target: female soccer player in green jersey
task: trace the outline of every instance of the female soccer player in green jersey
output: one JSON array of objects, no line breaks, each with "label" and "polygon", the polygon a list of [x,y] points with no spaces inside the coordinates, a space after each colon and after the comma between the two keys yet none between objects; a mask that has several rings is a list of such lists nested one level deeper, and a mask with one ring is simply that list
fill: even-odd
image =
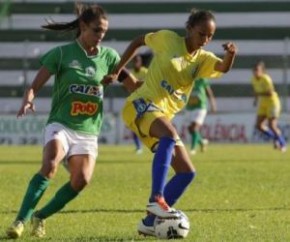
[{"label": "female soccer player in green jersey", "polygon": [[[134,55],[139,47],[146,45],[153,51],[154,56],[149,68],[143,85],[135,91],[128,97],[123,110],[123,118],[126,125],[139,136],[144,145],[155,152],[152,167],[152,189],[146,209],[149,214],[146,218],[141,220],[138,230],[142,234],[154,236],[154,215],[165,218],[177,217],[179,213],[171,207],[183,193],[194,177],[195,171],[188,154],[171,121],[175,114],[186,105],[195,80],[199,78],[214,78],[219,77],[221,73],[229,71],[233,63],[237,49],[234,43],[228,42],[223,45],[225,52],[223,59],[217,57],[212,53],[202,49],[212,38],[216,29],[215,16],[209,11],[202,11],[192,10],[186,25],[186,37],[180,36],[176,33],[169,30],[164,30],[140,36],[133,40],[124,53],[120,62],[114,70],[111,75],[104,77],[103,83],[109,83],[119,75],[120,71]],[[176,174],[166,185],[166,179],[170,163]]]},{"label": "female soccer player in green jersey", "polygon": [[[74,21],[67,23],[52,23],[42,27],[51,30],[58,30],[62,31],[77,30],[76,39],[71,43],[54,48],[41,58],[41,67],[32,84],[24,95],[23,101],[17,116],[21,117],[27,114],[28,109],[35,111],[33,100],[40,89],[49,79],[53,74],[55,78],[52,99],[52,106],[44,133],[44,145],[41,169],[31,179],[20,209],[15,220],[7,230],[7,234],[11,239],[20,237],[24,229],[24,225],[31,217],[32,223],[32,235],[42,238],[45,234],[44,220],[60,210],[69,202],[77,196],[91,180],[97,155],[97,140],[103,117],[103,86],[101,82],[104,76],[113,71],[120,59],[116,51],[110,48],[99,46],[108,29],[108,20],[105,13],[99,5],[77,5],[78,17]],[[59,189],[51,200],[43,207],[34,213],[35,208],[48,186],[51,178],[55,176],[59,165],[63,160],[70,174],[70,180]],[[120,79],[124,79],[125,86],[129,84],[134,84],[134,80],[127,73],[123,73]]]},{"label": "female soccer player in green jersey", "polygon": [[200,145],[202,153],[205,149],[205,147],[208,143],[208,139],[203,139],[200,133],[200,130],[204,122],[205,118],[207,114],[207,96],[209,99],[210,107],[212,112],[216,112],[216,104],[214,95],[208,80],[204,78],[199,79],[195,80],[195,84],[188,101],[186,108],[188,118],[187,118],[190,123],[188,127],[189,132],[191,137],[190,154],[195,156],[196,150],[197,145]]}]

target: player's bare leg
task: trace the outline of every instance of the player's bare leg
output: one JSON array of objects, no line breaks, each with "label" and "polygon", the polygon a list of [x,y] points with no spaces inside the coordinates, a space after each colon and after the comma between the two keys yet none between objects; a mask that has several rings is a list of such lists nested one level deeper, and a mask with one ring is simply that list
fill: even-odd
[{"label": "player's bare leg", "polygon": [[68,203],[78,195],[88,184],[91,180],[95,164],[95,160],[92,156],[84,154],[85,155],[74,155],[69,158],[68,163],[68,169],[70,173],[70,181],[62,186],[56,193],[54,197],[41,209],[34,214],[32,221],[33,225],[32,234],[37,237],[43,237],[45,234],[45,229],[44,225],[45,223],[45,219],[49,217],[59,211]]}]

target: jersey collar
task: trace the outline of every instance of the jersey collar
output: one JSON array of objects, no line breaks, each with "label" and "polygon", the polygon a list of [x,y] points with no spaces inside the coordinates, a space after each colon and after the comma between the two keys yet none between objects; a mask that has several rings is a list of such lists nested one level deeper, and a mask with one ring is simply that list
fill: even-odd
[{"label": "jersey collar", "polygon": [[201,48],[198,49],[194,55],[189,54],[187,50],[186,43],[186,42],[185,38],[182,38],[183,48],[184,53],[184,57],[187,61],[191,62],[195,62],[196,59],[199,54],[200,54]]},{"label": "jersey collar", "polygon": [[97,49],[98,51],[96,55],[90,55],[90,57],[87,53],[87,52],[83,47],[78,40],[77,38],[76,40],[75,40],[78,45],[88,58],[95,58],[100,52],[100,46],[97,46]]}]

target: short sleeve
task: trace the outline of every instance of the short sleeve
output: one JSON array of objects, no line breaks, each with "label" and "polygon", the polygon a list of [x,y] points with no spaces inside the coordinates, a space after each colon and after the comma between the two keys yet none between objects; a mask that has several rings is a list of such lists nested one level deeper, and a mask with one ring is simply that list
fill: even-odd
[{"label": "short sleeve", "polygon": [[269,75],[265,75],[264,77],[265,83],[264,81],[264,86],[265,90],[270,91],[274,89],[272,80],[270,76]]},{"label": "short sleeve", "polygon": [[108,67],[109,73],[113,73],[112,72],[116,66],[117,66],[120,61],[120,57],[118,53],[114,49],[110,49],[110,60],[108,64],[110,65]]},{"label": "short sleeve", "polygon": [[198,75],[203,78],[219,78],[224,73],[215,70],[215,66],[218,61],[222,61],[222,60],[210,52],[206,52],[202,55],[204,55],[204,58],[202,62],[201,63],[200,69]]},{"label": "short sleeve", "polygon": [[166,44],[166,39],[168,35],[169,32],[170,34],[170,31],[166,30],[160,30],[160,31],[152,33],[149,33],[145,35],[145,42],[146,46],[148,46],[154,53],[159,52],[163,49],[164,49],[165,42]]},{"label": "short sleeve", "polygon": [[61,47],[56,47],[45,54],[41,57],[40,62],[42,66],[46,67],[51,74],[55,74],[58,72],[60,63],[61,61]]}]

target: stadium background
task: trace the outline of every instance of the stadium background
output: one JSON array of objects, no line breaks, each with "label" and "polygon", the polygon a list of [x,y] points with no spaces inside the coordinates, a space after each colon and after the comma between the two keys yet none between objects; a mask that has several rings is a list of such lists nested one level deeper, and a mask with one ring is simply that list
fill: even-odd
[{"label": "stadium background", "polygon": [[[217,98],[218,114],[208,116],[203,132],[210,139],[219,142],[237,142],[244,143],[265,141],[254,130],[255,109],[252,104],[253,100],[250,82],[252,64],[259,60],[264,60],[273,79],[277,90],[280,95],[283,108],[283,113],[280,124],[285,136],[290,140],[290,120],[289,115],[290,105],[289,56],[290,46],[288,37],[290,24],[289,18],[290,6],[290,1],[245,1],[225,0],[207,1],[149,0],[145,1],[131,0],[121,1],[104,0],[98,1],[109,13],[110,28],[102,44],[114,48],[121,54],[132,38],[140,34],[165,28],[175,30],[181,34],[185,33],[184,26],[189,12],[192,7],[214,10],[216,16],[218,28],[213,41],[206,49],[211,50],[218,55],[223,55],[221,44],[226,41],[231,40],[235,41],[239,48],[239,53],[232,71],[220,79],[212,81],[212,87]],[[71,34],[56,34],[52,32],[41,30],[40,26],[45,23],[45,18],[52,18],[57,21],[68,21],[73,19],[73,1],[29,0],[2,0],[0,11],[0,122],[0,144],[40,144],[42,138],[41,131],[50,107],[50,97],[53,83],[51,79],[36,99],[37,114],[28,116],[20,120],[16,120],[15,115],[20,105],[24,89],[31,83],[39,65],[38,60],[40,55],[57,45],[73,39]],[[110,87],[106,93],[105,106],[106,116],[100,141],[106,143],[119,143],[130,142],[130,134],[124,127],[118,115],[127,94],[121,86],[116,84]],[[186,126],[187,121],[181,113],[175,121],[183,138],[187,141]],[[150,55],[147,49],[143,48],[140,52],[146,61]]]}]

